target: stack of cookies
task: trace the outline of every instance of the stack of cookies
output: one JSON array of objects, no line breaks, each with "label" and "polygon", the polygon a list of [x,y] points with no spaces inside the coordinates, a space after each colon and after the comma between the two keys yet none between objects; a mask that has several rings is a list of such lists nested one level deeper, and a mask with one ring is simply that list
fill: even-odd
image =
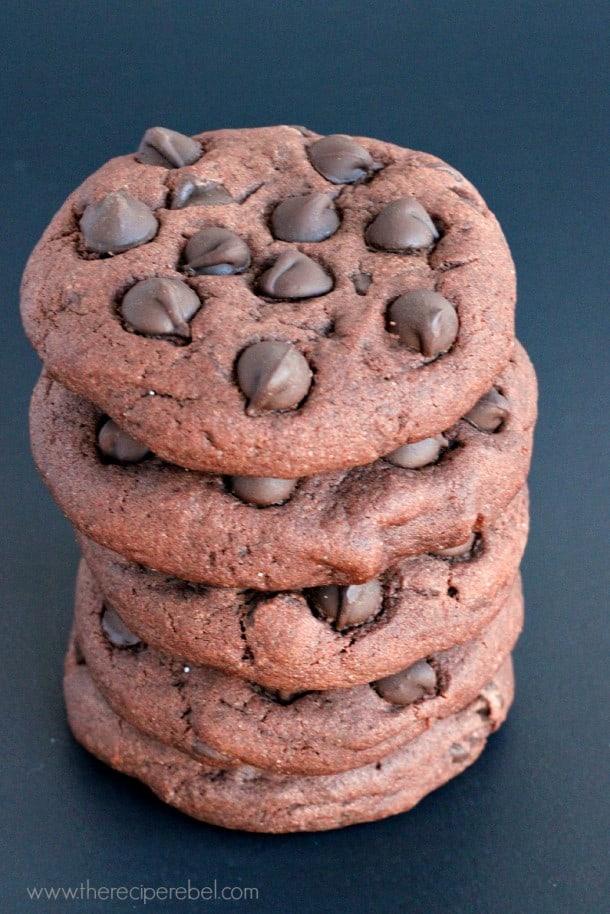
[{"label": "stack of cookies", "polygon": [[136,153],[111,160],[80,187],[56,215],[30,258],[23,281],[22,308],[26,331],[45,363],[32,403],[31,432],[36,465],[57,501],[76,529],[82,553],[65,681],[68,715],[75,737],[96,756],[149,785],[161,798],[196,818],[234,828],[272,832],[327,829],[402,812],[472,763],[507,713],[514,691],[510,655],[522,625],[523,603],[518,569],[528,531],[527,477],[535,418],[536,384],[530,361],[514,337],[515,272],[503,234],[481,197],[462,175],[436,158],[372,139],[317,135],[299,126],[210,132],[191,138],[161,127],[147,131]]}]

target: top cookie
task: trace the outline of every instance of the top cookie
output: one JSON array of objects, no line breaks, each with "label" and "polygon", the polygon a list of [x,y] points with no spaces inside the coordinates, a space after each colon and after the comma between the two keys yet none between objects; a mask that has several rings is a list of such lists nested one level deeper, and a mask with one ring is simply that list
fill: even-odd
[{"label": "top cookie", "polygon": [[157,127],[147,132],[137,153],[112,159],[72,194],[50,224],[28,261],[22,288],[22,312],[26,331],[53,377],[92,402],[160,457],[189,469],[238,475],[289,478],[369,463],[406,443],[437,435],[461,417],[490,387],[513,352],[514,268],[502,232],[479,194],[461,175],[435,157],[371,139],[317,135],[300,127],[280,127],[208,132],[191,139]]}]

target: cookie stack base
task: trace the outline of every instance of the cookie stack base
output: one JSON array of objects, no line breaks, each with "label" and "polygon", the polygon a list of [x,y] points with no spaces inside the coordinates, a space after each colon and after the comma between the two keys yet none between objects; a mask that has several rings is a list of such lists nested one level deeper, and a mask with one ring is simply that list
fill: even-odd
[{"label": "cookie stack base", "polygon": [[71,648],[67,654],[64,687],[69,722],[75,738],[91,753],[114,768],[145,783],[160,799],[197,819],[228,828],[271,833],[326,830],[382,818],[409,810],[425,796],[463,771],[481,754],[489,735],[503,723],[513,698],[513,676],[511,659],[505,662],[493,679],[466,709],[432,725],[424,734],[377,762],[336,775],[310,776],[279,776],[248,766],[225,769],[204,764],[149,737],[118,717],[102,699],[81,657]]}]

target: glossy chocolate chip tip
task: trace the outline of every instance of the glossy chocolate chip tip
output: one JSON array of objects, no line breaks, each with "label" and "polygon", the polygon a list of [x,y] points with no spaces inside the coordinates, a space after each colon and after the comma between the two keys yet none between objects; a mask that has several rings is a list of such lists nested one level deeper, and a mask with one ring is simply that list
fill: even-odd
[{"label": "glossy chocolate chip tip", "polygon": [[147,336],[177,336],[183,339],[191,339],[191,332],[189,322],[201,307],[201,303],[196,293],[181,280],[168,278],[155,277],[138,282],[128,290],[122,301],[119,309],[127,327]]},{"label": "glossy chocolate chip tip", "polygon": [[379,580],[375,579],[360,585],[351,585],[343,587],[334,585],[324,586],[310,589],[307,593],[308,598],[315,611],[326,620],[333,623],[334,627],[339,631],[363,624],[376,616],[381,609],[383,600],[382,586]]},{"label": "glossy chocolate chip tip", "polygon": [[384,459],[396,466],[408,469],[419,469],[436,462],[441,454],[449,445],[449,440],[441,434],[436,436],[424,439],[417,442],[406,444],[385,455]]},{"label": "glossy chocolate chip tip", "polygon": [[349,184],[358,182],[384,167],[381,163],[375,162],[369,152],[352,138],[341,134],[333,134],[322,138],[311,145],[308,150],[310,160],[314,168],[325,178],[333,184]]},{"label": "glossy chocolate chip tip", "polygon": [[222,227],[208,226],[199,231],[189,239],[185,248],[183,271],[189,275],[207,275],[222,276],[238,274],[243,272],[250,266],[251,258],[249,249],[245,242],[236,234],[230,230]]},{"label": "glossy chocolate chip tip", "polygon": [[386,205],[367,228],[365,234],[365,240],[372,248],[397,253],[406,253],[420,251],[428,251],[439,237],[439,233],[430,216],[421,204],[414,197],[403,197]]},{"label": "glossy chocolate chip tip", "polygon": [[107,604],[104,604],[101,619],[101,627],[107,639],[113,646],[121,649],[137,647],[143,644],[140,638],[128,628],[116,610]]},{"label": "glossy chocolate chip tip", "polygon": [[140,163],[171,168],[179,168],[193,164],[202,156],[202,147],[200,143],[192,138],[171,129],[156,126],[146,130],[136,153],[136,158]]},{"label": "glossy chocolate chip tip", "polygon": [[390,306],[388,310],[387,327],[389,332],[398,335],[401,342],[409,348],[422,353],[425,358],[435,358],[449,350],[457,338],[459,322],[456,310],[452,303],[439,294],[431,290],[415,290],[398,297]]},{"label": "glossy chocolate chip tip", "polygon": [[80,227],[85,248],[88,252],[100,254],[118,254],[148,242],[154,238],[158,230],[158,222],[152,211],[146,204],[124,191],[112,191],[101,199],[87,206],[80,220]]},{"label": "glossy chocolate chip tip", "polygon": [[333,287],[333,279],[320,265],[306,255],[298,251],[289,250],[282,253],[271,267],[260,276],[258,284],[260,291],[271,298],[293,300],[320,296],[329,292]]},{"label": "glossy chocolate chip tip", "polygon": [[139,463],[151,454],[147,447],[134,439],[126,433],[111,419],[106,419],[100,427],[97,436],[97,445],[100,452],[108,463],[129,464]]},{"label": "glossy chocolate chip tip", "polygon": [[421,700],[435,696],[438,690],[437,673],[427,660],[423,659],[413,664],[408,668],[397,673],[383,678],[373,683],[373,687],[383,699],[392,704],[399,706],[405,706]]},{"label": "glossy chocolate chip tip", "polygon": [[222,184],[211,180],[200,180],[192,176],[184,175],[176,182],[171,198],[170,209],[175,210],[195,206],[210,206],[227,205],[235,202],[235,200]]},{"label": "glossy chocolate chip tip", "polygon": [[230,477],[229,484],[232,493],[246,503],[260,507],[265,507],[284,504],[291,496],[297,484],[297,480],[289,479],[258,477]]},{"label": "glossy chocolate chip tip", "polygon": [[248,346],[239,357],[236,366],[238,385],[248,400],[247,413],[253,415],[265,410],[286,410],[296,408],[309,392],[312,380],[312,372],[304,356],[290,343],[275,341],[262,341]]},{"label": "glossy chocolate chip tip", "polygon": [[333,201],[329,195],[322,193],[312,193],[287,199],[278,204],[272,213],[271,222],[272,231],[275,238],[289,242],[318,242],[324,240],[334,234],[340,225],[340,219]]},{"label": "glossy chocolate chip tip", "polygon": [[491,433],[499,431],[510,416],[510,404],[497,388],[492,387],[463,418],[480,431]]}]

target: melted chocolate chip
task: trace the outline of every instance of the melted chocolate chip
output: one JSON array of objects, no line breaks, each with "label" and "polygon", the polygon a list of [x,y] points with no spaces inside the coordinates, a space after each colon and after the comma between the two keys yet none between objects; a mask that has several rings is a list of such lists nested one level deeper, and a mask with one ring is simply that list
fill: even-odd
[{"label": "melted chocolate chip", "polygon": [[295,299],[308,298],[323,295],[330,291],[333,286],[333,279],[317,263],[307,256],[297,251],[290,250],[281,254],[271,268],[262,274],[259,280],[259,287],[264,294],[277,299]]},{"label": "melted chocolate chip", "polygon": [[450,747],[450,757],[453,764],[461,764],[471,756],[472,752],[467,747],[460,743],[452,743]]},{"label": "melted chocolate chip", "polygon": [[366,230],[365,237],[368,244],[375,248],[397,253],[429,249],[439,236],[437,229],[423,206],[413,197],[405,197],[394,201],[385,206]]},{"label": "melted chocolate chip", "polygon": [[293,479],[268,478],[256,477],[231,477],[230,482],[231,492],[245,502],[262,507],[281,504],[288,500],[296,486],[297,480]]},{"label": "melted chocolate chip", "polygon": [[499,429],[510,415],[510,408],[508,400],[493,386],[463,418],[478,429],[485,432],[494,432]]},{"label": "melted chocolate chip", "polygon": [[178,132],[162,127],[148,128],[143,137],[135,157],[140,163],[161,166],[168,168],[180,168],[194,163],[202,156],[202,145],[192,138]]},{"label": "melted chocolate chip", "polygon": [[448,446],[449,442],[441,433],[440,435],[404,445],[386,455],[384,459],[393,464],[403,468],[418,469],[435,462],[438,458],[442,450]]},{"label": "melted chocolate chip", "polygon": [[434,357],[448,350],[456,339],[459,323],[455,307],[446,299],[437,293],[430,290],[417,290],[401,296],[392,303],[388,311],[388,330],[397,333],[401,341],[410,348],[418,351],[428,358]]},{"label": "melted chocolate chip", "polygon": [[308,152],[310,160],[314,168],[331,183],[338,184],[355,183],[383,166],[374,162],[369,152],[350,137],[343,135],[329,135],[312,144],[309,148]]},{"label": "melted chocolate chip", "polygon": [[435,696],[437,689],[437,678],[435,670],[426,660],[420,660],[404,670],[392,675],[382,678],[373,684],[375,689],[382,698],[395,705],[405,706],[425,698]]},{"label": "melted chocolate chip", "polygon": [[225,228],[209,226],[203,229],[191,237],[186,246],[184,271],[191,275],[229,275],[243,273],[249,266],[251,261],[250,252],[245,242],[233,232]]},{"label": "melted chocolate chip", "polygon": [[123,464],[129,464],[141,462],[150,453],[147,447],[129,436],[111,419],[107,419],[98,431],[97,444],[101,453],[108,461]]},{"label": "melted chocolate chip", "polygon": [[295,408],[307,394],[311,385],[312,374],[306,359],[291,343],[272,341],[265,341],[250,345],[240,355],[237,364],[237,377],[240,388],[248,399],[248,413],[253,414],[260,410],[282,410]]},{"label": "melted chocolate chip", "polygon": [[177,279],[157,278],[150,278],[137,283],[126,293],[120,306],[120,311],[127,325],[142,334],[154,336],[160,335],[179,336],[190,340],[191,334],[188,322],[200,308],[201,303],[196,293],[183,282]]},{"label": "melted chocolate chip", "polygon": [[453,547],[449,547],[441,549],[434,550],[431,554],[439,557],[448,558],[464,556],[470,553],[476,540],[476,535],[473,531],[466,541]]},{"label": "melted chocolate chip", "polygon": [[284,200],[274,209],[271,219],[272,230],[275,238],[290,242],[317,242],[328,238],[336,231],[340,224],[340,219],[332,199],[328,195],[321,193],[313,193]]},{"label": "melted chocolate chip", "polygon": [[129,630],[117,612],[110,605],[105,604],[102,612],[101,623],[102,629],[107,639],[114,647],[121,648],[126,648],[138,646],[143,643],[139,637]]},{"label": "melted chocolate chip", "polygon": [[170,209],[174,210],[199,205],[224,205],[236,202],[231,195],[222,184],[209,180],[200,180],[184,175],[177,183],[173,192]]},{"label": "melted chocolate chip", "polygon": [[108,194],[100,200],[87,206],[80,220],[80,226],[86,250],[97,254],[118,254],[143,244],[155,237],[158,229],[158,222],[150,208],[145,204],[124,191],[117,191]]},{"label": "melted chocolate chip", "polygon": [[373,580],[361,585],[350,585],[346,587],[331,585],[313,588],[307,592],[314,609],[326,619],[333,622],[336,629],[341,630],[354,626],[362,624],[375,616],[380,611],[382,603],[382,589],[379,580]]}]

